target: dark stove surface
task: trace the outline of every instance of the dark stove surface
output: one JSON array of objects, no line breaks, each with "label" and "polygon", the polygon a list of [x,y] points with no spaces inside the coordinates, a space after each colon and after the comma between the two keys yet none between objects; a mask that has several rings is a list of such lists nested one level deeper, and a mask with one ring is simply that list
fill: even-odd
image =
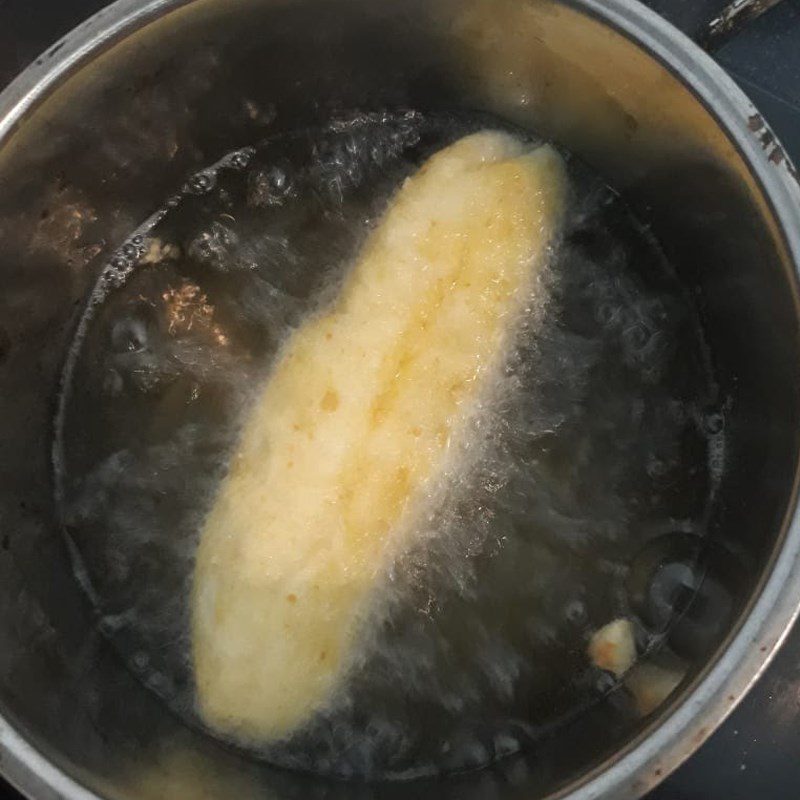
[{"label": "dark stove surface", "polygon": [[[728,720],[693,757],[648,796],[647,800],[798,800],[800,796],[800,624],[796,626],[772,664]],[[715,57],[741,86],[769,122],[796,163],[800,165],[800,0],[785,0],[751,24],[716,52]],[[55,40],[99,8],[108,4],[107,0],[0,0],[0,88]],[[692,35],[699,35],[707,23],[728,3],[717,0],[645,0],[646,4]],[[0,800],[21,800],[20,796],[0,781]]]}]

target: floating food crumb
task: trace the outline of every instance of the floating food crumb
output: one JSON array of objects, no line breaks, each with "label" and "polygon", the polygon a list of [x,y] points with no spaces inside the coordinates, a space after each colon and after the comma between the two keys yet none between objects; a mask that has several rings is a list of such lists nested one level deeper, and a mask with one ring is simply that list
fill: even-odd
[{"label": "floating food crumb", "polygon": [[685,676],[685,670],[678,668],[669,668],[645,662],[635,665],[625,677],[625,686],[633,695],[638,713],[642,716],[646,716],[658,708],[678,686]]},{"label": "floating food crumb", "polygon": [[590,641],[588,649],[588,654],[593,664],[599,668],[612,673],[618,678],[625,674],[633,665],[636,659],[636,651],[634,639],[633,626],[629,619],[619,618],[604,626],[594,633]]}]

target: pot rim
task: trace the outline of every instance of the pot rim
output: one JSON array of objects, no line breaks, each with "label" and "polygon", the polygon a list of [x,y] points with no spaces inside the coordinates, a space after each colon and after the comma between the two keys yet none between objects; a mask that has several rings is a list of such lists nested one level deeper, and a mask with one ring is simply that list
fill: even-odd
[{"label": "pot rim", "polygon": [[[796,468],[791,500],[782,524],[780,543],[747,611],[743,613],[738,627],[690,692],[674,703],[673,708],[626,746],[572,784],[551,796],[552,800],[633,800],[656,785],[695,751],[726,718],[766,668],[800,612],[800,517],[797,513],[798,475]],[[774,162],[760,140],[767,128],[755,106],[720,66],[679,30],[636,0],[560,0],[616,30],[666,67],[701,101],[739,151],[764,194],[795,266],[794,301],[799,307],[797,282],[800,271],[800,182],[786,157]],[[0,148],[31,113],[67,79],[103,51],[158,18],[199,0],[117,0],[70,32],[29,66],[0,95]],[[11,723],[0,714],[0,772],[23,793],[37,800],[102,800],[37,750]]]}]

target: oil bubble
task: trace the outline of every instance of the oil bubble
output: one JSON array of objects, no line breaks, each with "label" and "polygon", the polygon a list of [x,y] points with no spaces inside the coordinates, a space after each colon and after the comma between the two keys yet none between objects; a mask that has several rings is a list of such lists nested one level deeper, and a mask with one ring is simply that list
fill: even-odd
[{"label": "oil bubble", "polygon": [[217,178],[215,172],[209,171],[198,173],[188,180],[187,191],[193,194],[205,194],[209,192],[215,187]]}]

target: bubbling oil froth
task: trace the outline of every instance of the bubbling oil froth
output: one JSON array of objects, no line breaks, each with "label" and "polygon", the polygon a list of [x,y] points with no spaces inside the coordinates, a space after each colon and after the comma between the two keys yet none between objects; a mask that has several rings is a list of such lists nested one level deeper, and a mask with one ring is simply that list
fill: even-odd
[{"label": "bubbling oil froth", "polygon": [[[601,180],[570,158],[574,199],[558,250],[490,394],[472,423],[470,469],[451,470],[432,489],[418,545],[388,571],[372,610],[376,618],[343,687],[301,732],[254,754],[285,766],[346,778],[409,778],[479,767],[537,741],[549,728],[596,700],[610,685],[584,654],[588,636],[615,616],[635,617],[625,586],[631,560],[646,544],[674,531],[702,535],[724,463],[724,422],[696,313],[652,238]],[[249,407],[283,342],[300,320],[330,303],[359,247],[400,183],[431,153],[466,133],[499,124],[476,115],[355,114],[318,129],[292,132],[229,155],[193,177],[119,249],[101,275],[83,314],[65,366],[54,450],[58,498],[77,573],[99,613],[102,627],[139,677],[193,725],[198,725],[188,653],[188,600],[197,536]]]}]

